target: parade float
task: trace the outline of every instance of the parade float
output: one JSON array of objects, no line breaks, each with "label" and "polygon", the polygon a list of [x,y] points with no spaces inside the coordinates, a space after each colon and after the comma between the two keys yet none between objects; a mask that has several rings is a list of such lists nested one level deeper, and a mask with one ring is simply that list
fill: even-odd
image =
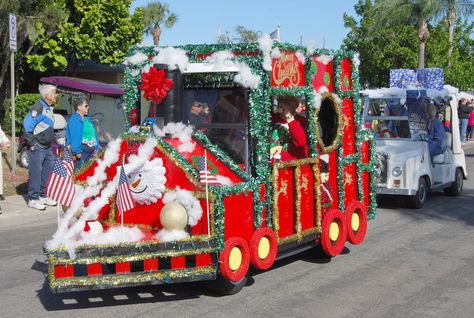
[{"label": "parade float", "polygon": [[[362,91],[364,98],[364,108],[363,119],[365,127],[375,132],[376,140],[377,164],[380,171],[380,177],[377,183],[377,194],[384,195],[407,197],[409,205],[414,208],[421,208],[427,200],[430,191],[444,190],[447,195],[456,196],[462,192],[463,186],[463,180],[467,179],[468,173],[466,169],[465,157],[460,138],[458,112],[458,102],[464,93],[449,85],[444,85],[444,74],[442,69],[436,68],[414,70],[406,69],[390,70],[390,88],[368,89]],[[442,145],[444,152],[436,156],[431,160],[428,145],[428,132],[427,107],[430,103],[435,108],[437,117],[442,123],[446,131]]]},{"label": "parade float", "polygon": [[[134,47],[126,60],[125,87],[126,114],[129,119],[128,132],[112,142],[95,159],[73,174],[74,194],[53,238],[45,244],[50,288],[57,292],[191,281],[209,281],[208,286],[223,295],[237,292],[245,285],[250,266],[260,270],[269,270],[277,259],[318,245],[330,257],[338,256],[347,243],[360,244],[365,238],[368,220],[376,214],[375,144],[372,132],[364,129],[361,123],[361,101],[359,97],[358,60],[351,52],[313,49],[273,41],[265,35],[257,43],[237,45],[194,45],[166,48]],[[306,102],[308,157],[289,161],[270,160],[271,114],[276,99],[282,96],[294,96]],[[123,199],[117,199],[118,184],[128,184],[133,201],[131,207],[120,214]],[[190,111],[195,100],[203,111],[201,121],[192,126],[187,124],[194,118]]]}]

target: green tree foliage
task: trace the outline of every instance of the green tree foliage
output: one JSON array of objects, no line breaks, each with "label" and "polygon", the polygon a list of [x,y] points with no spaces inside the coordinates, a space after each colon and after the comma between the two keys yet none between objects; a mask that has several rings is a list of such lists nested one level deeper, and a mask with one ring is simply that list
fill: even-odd
[{"label": "green tree foliage", "polygon": [[223,34],[217,37],[217,43],[223,44],[240,43],[256,43],[261,32],[259,31],[254,31],[246,28],[246,27],[239,25],[238,24],[235,28],[235,32],[237,33],[237,37],[231,39],[229,36],[229,32],[227,31]]},{"label": "green tree foliage", "polygon": [[159,2],[154,2],[148,4],[144,9],[144,13],[145,33],[152,35],[153,41],[155,46],[159,45],[161,35],[162,31],[162,27],[163,23],[167,28],[171,28],[178,20],[178,16],[170,11],[168,4],[163,4]]},{"label": "green tree foliage", "polygon": [[128,11],[133,0],[53,0],[52,3],[61,8],[67,13],[60,22],[57,32],[49,35],[45,21],[37,21],[36,26],[39,35],[35,43],[37,49],[35,53],[28,56],[27,60],[28,64],[32,69],[43,72],[49,69],[63,70],[70,66],[74,67],[77,61],[89,59],[105,64],[111,65],[120,63],[126,55],[128,48],[141,42],[144,28],[143,19],[143,10],[139,7],[132,15]]},{"label": "green tree foliage", "polygon": [[372,1],[368,0],[360,0],[355,7],[356,14],[361,17],[359,21],[345,13],[344,16],[344,26],[350,30],[343,42],[343,47],[359,53],[360,57],[360,74],[362,86],[377,87],[387,86],[389,77],[389,70],[393,68],[416,68],[417,62],[417,45],[414,39],[416,35],[416,31],[413,26],[402,25],[392,28],[381,28],[376,32],[371,32],[374,26],[373,7]]},{"label": "green tree foliage", "polygon": [[377,32],[381,28],[388,28],[404,24],[413,26],[415,27],[419,42],[418,55],[418,68],[424,68],[425,62],[425,57],[426,43],[429,37],[429,22],[436,18],[443,10],[443,1],[435,0],[377,0],[373,9],[374,13],[374,21],[373,32]]},{"label": "green tree foliage", "polygon": [[[21,94],[16,96],[15,101],[15,127],[16,135],[19,136],[21,129],[23,120],[26,115],[34,103],[39,100],[40,96],[39,94]],[[11,131],[11,111],[10,98],[6,102],[6,115],[1,128],[5,131]]]},{"label": "green tree foliage", "polygon": [[[343,48],[358,52],[360,56],[360,71],[361,83],[370,87],[388,87],[390,69],[403,68],[416,69],[418,60],[418,45],[416,40],[417,32],[415,26],[402,24],[389,27],[379,27],[376,32],[371,32],[374,28],[375,22],[373,1],[367,0],[359,0],[354,10],[359,18],[352,17],[347,14],[344,15],[344,26],[350,30],[343,42]],[[449,48],[448,37],[448,26],[444,21],[440,21],[435,27],[431,27],[431,34],[426,47],[426,67],[439,67],[445,69],[445,82],[464,90],[473,87],[474,75],[474,44],[470,36],[474,27],[458,21],[454,39],[454,48],[452,58],[452,69],[446,70],[448,64],[447,53]]]}]

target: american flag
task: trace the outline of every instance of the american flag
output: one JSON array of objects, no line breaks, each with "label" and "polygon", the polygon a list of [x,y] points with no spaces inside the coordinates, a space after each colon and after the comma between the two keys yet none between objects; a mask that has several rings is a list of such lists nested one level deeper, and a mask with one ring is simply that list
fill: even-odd
[{"label": "american flag", "polygon": [[53,169],[48,179],[46,186],[46,194],[47,196],[63,205],[70,206],[74,197],[75,193],[75,189],[72,180],[71,174],[68,173],[68,170],[65,166],[64,161],[60,158],[56,158],[54,162]]},{"label": "american flag", "polygon": [[134,201],[133,200],[132,195],[124,169],[122,164],[120,171],[119,183],[118,188],[116,201],[116,205],[119,212],[121,214],[135,207]]},{"label": "american flag", "polygon": [[66,147],[63,147],[64,158],[63,159],[63,163],[68,172],[69,176],[72,176],[74,171],[74,164],[71,153]]},{"label": "american flag", "polygon": [[206,168],[206,160],[205,156],[201,156],[199,159],[199,164],[200,178],[200,182],[201,184],[216,185],[220,185],[221,183],[217,180],[216,175],[211,174]]}]

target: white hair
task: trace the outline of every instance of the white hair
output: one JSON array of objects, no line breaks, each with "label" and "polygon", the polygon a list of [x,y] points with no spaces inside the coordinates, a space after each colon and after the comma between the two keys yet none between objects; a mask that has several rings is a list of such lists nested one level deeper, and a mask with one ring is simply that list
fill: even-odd
[{"label": "white hair", "polygon": [[55,85],[47,84],[40,84],[39,87],[39,93],[41,97],[42,98],[44,99],[48,95],[57,90]]}]

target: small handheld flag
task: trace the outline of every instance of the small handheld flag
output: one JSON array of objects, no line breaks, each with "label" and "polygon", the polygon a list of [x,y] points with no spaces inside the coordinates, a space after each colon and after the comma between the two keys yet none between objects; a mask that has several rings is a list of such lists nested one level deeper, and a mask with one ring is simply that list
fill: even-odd
[{"label": "small handheld flag", "polygon": [[205,156],[201,156],[200,158],[199,156],[199,160],[200,182],[201,184],[214,185],[220,185],[221,183],[217,180],[216,175],[211,174],[207,169]]},{"label": "small handheld flag", "polygon": [[133,209],[135,206],[131,191],[128,182],[127,177],[124,170],[124,166],[122,165],[120,170],[120,174],[117,194],[116,201],[116,205],[118,210],[120,214],[122,214],[127,211]]},{"label": "small handheld flag", "polygon": [[68,174],[68,170],[65,166],[64,161],[60,158],[56,158],[54,162],[53,169],[48,179],[46,186],[46,194],[47,196],[63,205],[70,206],[75,194],[75,190],[74,185],[72,182],[72,174]]}]

